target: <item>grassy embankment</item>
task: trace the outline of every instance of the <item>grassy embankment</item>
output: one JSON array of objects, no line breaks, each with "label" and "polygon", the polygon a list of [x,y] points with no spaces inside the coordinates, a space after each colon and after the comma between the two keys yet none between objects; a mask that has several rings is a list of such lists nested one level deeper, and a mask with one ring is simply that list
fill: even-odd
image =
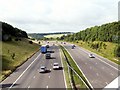
[{"label": "grassy embankment", "polygon": [[59,38],[63,36],[65,34],[54,34],[52,35],[46,35],[43,37],[50,38],[55,38],[59,37]]},{"label": "grassy embankment", "polygon": [[[77,41],[79,42],[71,42],[77,45],[79,45],[79,46],[91,51],[100,55],[106,58],[107,58],[113,62],[120,65],[120,58],[116,57],[115,58],[114,52],[117,45],[117,43],[106,42],[102,42],[103,44],[104,45],[98,48],[99,49],[94,49],[89,46],[91,46],[90,43],[95,44],[96,43],[100,43],[100,41],[91,42],[87,43],[89,42]],[[104,46],[105,44],[105,48]]]},{"label": "grassy embankment", "polygon": [[31,56],[39,49],[39,45],[32,43],[34,44],[30,44],[28,40],[26,39],[22,39],[22,41],[10,41],[4,42],[0,41],[0,44],[2,44],[2,50],[1,48],[2,52],[2,56],[1,54],[2,58],[2,61],[1,60],[0,62],[2,62],[2,68],[2,72],[0,72],[1,73],[3,74],[0,74],[0,78],[3,80],[4,79],[13,72],[16,68],[22,64]]},{"label": "grassy embankment", "polygon": [[[75,85],[76,88],[86,88],[86,87],[82,80],[80,80],[78,76],[73,72],[71,73],[68,72],[68,68],[66,59],[63,57],[63,56],[62,54],[63,62],[65,73],[67,85],[68,88],[71,88],[71,85],[70,80],[71,78],[71,81],[73,81]],[[77,66],[69,54],[62,45],[61,47],[60,45],[62,52],[63,53],[64,53],[64,56],[65,54],[68,61],[71,66],[78,74],[84,81],[85,82],[86,82],[88,86],[88,82],[87,81]],[[70,74],[70,78],[69,77],[69,73]]]}]

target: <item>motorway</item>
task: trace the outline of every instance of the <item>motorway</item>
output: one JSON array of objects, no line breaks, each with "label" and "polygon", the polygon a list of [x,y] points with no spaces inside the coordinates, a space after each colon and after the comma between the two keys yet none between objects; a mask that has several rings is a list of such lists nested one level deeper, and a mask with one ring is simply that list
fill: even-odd
[{"label": "motorway", "polygon": [[68,51],[72,57],[79,68],[80,69],[81,69],[84,75],[89,82],[93,88],[103,88],[111,82],[116,78],[118,77],[118,65],[114,64],[116,63],[111,62],[108,60],[94,53],[95,58],[90,58],[89,55],[91,53],[93,53],[89,51],[77,46],[73,49],[72,50],[72,45],[68,43],[63,45]]},{"label": "motorway", "polygon": [[[52,69],[53,65],[54,62],[58,62],[62,68],[61,59],[59,48],[57,45],[51,45],[54,43],[52,42],[49,43],[50,46],[49,51],[53,51],[55,52],[51,52],[52,58],[50,59],[45,59],[45,55],[40,53],[40,50],[21,66],[16,69],[13,73],[2,82],[2,87],[5,88],[66,88],[65,78],[64,76],[63,69],[61,70],[54,70]],[[103,88],[113,81],[114,79],[118,77],[118,65],[98,55],[93,53],[95,58],[89,58],[89,53],[92,53],[92,52],[89,51],[77,46],[73,49],[71,49],[72,45],[68,43],[64,44],[62,44],[68,51],[76,63],[79,69],[81,69],[84,75],[93,88]],[[47,66],[48,72],[43,74],[39,73],[39,67],[43,65]]]},{"label": "motorway", "polygon": [[[53,58],[49,59],[45,59],[45,54],[41,54],[40,51],[38,52],[34,55],[26,62],[21,66],[18,68],[8,77],[2,82],[2,87],[5,88],[11,88],[9,89],[14,88],[66,88],[64,77],[63,69],[59,70],[53,70],[53,64],[54,62],[58,62],[60,67],[62,67],[60,54],[59,49],[59,47],[57,46],[52,46],[52,44],[48,50],[49,51],[53,51],[55,52],[51,52],[51,57]],[[40,66],[41,66],[44,65],[47,67],[47,72],[45,73],[39,73]]]}]

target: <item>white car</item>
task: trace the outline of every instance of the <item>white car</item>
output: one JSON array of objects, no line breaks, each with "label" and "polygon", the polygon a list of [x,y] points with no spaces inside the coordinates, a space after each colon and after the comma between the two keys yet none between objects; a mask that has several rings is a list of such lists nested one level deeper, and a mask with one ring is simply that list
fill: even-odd
[{"label": "white car", "polygon": [[92,54],[89,54],[90,59],[91,58],[95,58],[96,57]]},{"label": "white car", "polygon": [[54,63],[53,66],[54,71],[55,69],[59,69],[60,68],[58,63]]},{"label": "white car", "polygon": [[48,69],[44,66],[41,66],[40,69],[39,73],[40,72],[41,73],[45,73],[47,70]]}]

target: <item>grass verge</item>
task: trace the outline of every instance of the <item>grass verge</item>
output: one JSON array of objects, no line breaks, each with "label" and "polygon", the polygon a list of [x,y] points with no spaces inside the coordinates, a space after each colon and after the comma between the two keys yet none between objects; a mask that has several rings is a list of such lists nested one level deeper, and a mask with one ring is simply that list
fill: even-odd
[{"label": "grass verge", "polygon": [[67,63],[65,60],[64,54],[63,53],[61,49],[60,52],[61,50],[60,54],[61,52],[62,61],[64,69],[65,78],[66,80],[67,88],[68,90],[72,90],[71,87],[72,89],[71,85],[69,75]]},{"label": "grass verge", "polygon": [[[84,81],[88,86],[89,87],[90,87],[87,81],[80,70],[79,69],[69,54],[65,49],[63,46],[60,46],[63,52],[67,59],[67,62],[65,59],[64,62],[65,68],[66,66],[68,71],[67,63],[69,63],[69,64],[77,73],[83,80],[83,81],[79,79],[79,77],[73,72],[70,73],[71,78],[74,83],[76,89],[77,88],[87,88],[83,82]],[[67,72],[67,71],[66,70],[66,72]]]},{"label": "grass verge", "polygon": [[2,80],[0,80],[1,81],[3,80],[8,76],[18,67],[21,65],[30,58],[33,54],[37,52],[40,46],[34,43],[32,44],[31,45],[27,39],[23,39],[20,41],[16,41],[12,40],[14,41],[10,41],[4,42],[0,41],[0,44],[2,44],[2,56],[1,54],[2,58],[2,62],[1,60],[2,64],[2,71],[1,73],[3,74],[0,74],[0,77]]}]

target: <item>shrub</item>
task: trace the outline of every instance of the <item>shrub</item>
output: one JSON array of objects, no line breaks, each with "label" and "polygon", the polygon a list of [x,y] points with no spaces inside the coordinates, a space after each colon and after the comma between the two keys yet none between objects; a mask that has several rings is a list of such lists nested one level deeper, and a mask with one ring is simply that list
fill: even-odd
[{"label": "shrub", "polygon": [[116,57],[120,57],[120,45],[118,45],[115,49],[115,55]]},{"label": "shrub", "polygon": [[33,42],[31,41],[28,42],[31,44],[33,44]]},{"label": "shrub", "polygon": [[18,41],[20,39],[16,38],[15,37],[15,41]]}]

